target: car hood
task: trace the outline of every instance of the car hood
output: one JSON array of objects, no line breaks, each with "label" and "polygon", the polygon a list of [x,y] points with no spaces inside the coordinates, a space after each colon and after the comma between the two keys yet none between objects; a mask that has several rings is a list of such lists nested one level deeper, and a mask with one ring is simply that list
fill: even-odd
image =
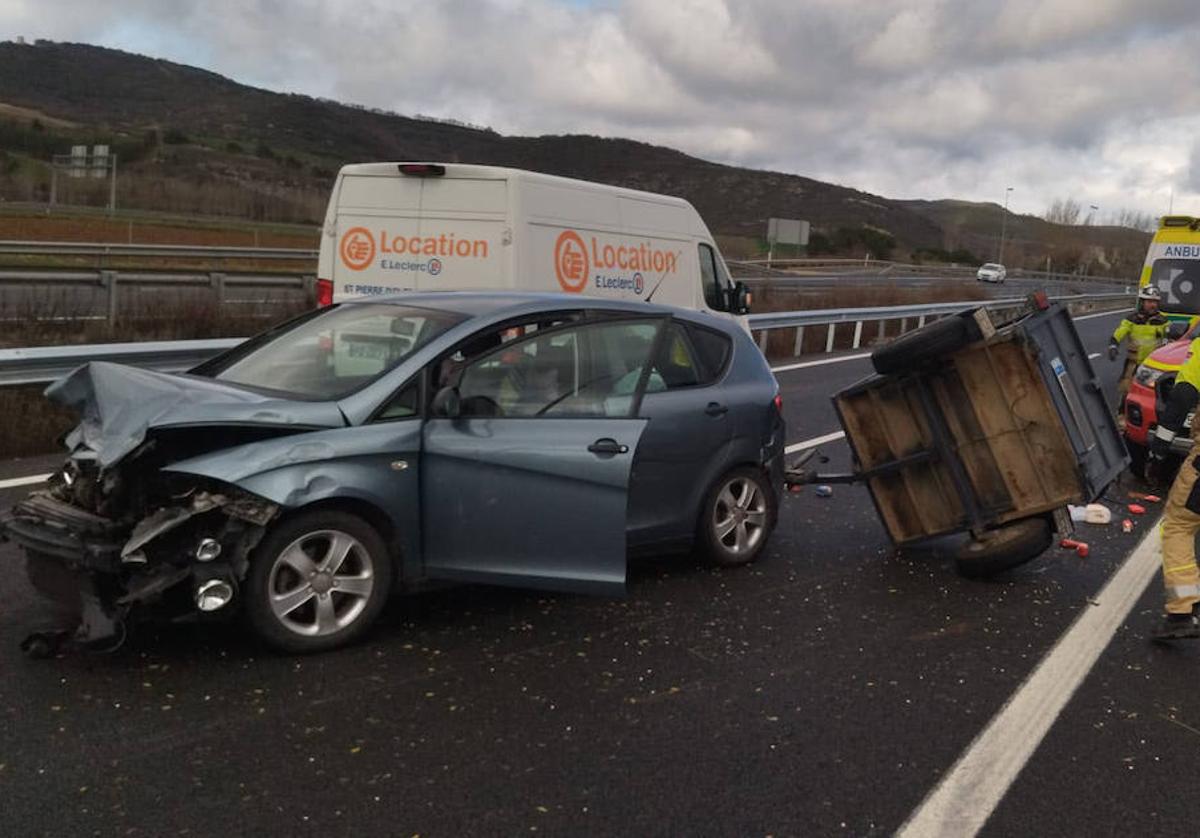
[{"label": "car hood", "polygon": [[94,458],[103,469],[115,464],[139,446],[153,428],[223,425],[293,426],[299,428],[343,427],[346,421],[335,403],[298,401],[273,397],[203,377],[162,373],[108,362],[90,362],[50,386],[44,393],[50,400],[78,411],[81,423],[66,437],[66,445],[75,454]]},{"label": "car hood", "polygon": [[1169,371],[1176,371],[1186,362],[1191,340],[1186,338],[1168,344],[1157,349],[1148,357],[1146,363],[1153,368]]}]

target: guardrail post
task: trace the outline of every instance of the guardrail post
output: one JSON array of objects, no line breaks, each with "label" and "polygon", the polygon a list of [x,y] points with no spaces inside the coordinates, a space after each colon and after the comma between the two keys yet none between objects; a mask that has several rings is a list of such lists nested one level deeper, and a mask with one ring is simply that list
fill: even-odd
[{"label": "guardrail post", "polygon": [[796,329],[793,351],[793,356],[798,357],[803,354],[804,326],[798,326]]},{"label": "guardrail post", "polygon": [[925,315],[921,315],[918,319],[917,328],[919,329],[924,327],[926,323],[926,319]]},{"label": "guardrail post", "polygon": [[885,338],[886,332],[885,333],[886,320],[881,318],[878,322],[877,337],[877,342],[881,342]]},{"label": "guardrail post", "polygon": [[115,324],[118,313],[118,275],[116,271],[108,270],[101,270],[100,276],[101,285],[106,289],[106,320],[110,326]]},{"label": "guardrail post", "polygon": [[835,333],[836,323],[829,323],[828,327],[825,353],[829,353],[833,351],[835,338]]},{"label": "guardrail post", "polygon": [[316,297],[316,275],[305,275],[301,277],[305,298],[311,304],[315,303]]},{"label": "guardrail post", "polygon": [[210,272],[210,284],[216,299],[217,307],[222,307],[225,301],[225,285],[226,275],[221,272]]},{"label": "guardrail post", "polygon": [[902,335],[906,333],[907,329],[907,318],[902,318],[900,323],[899,334]]},{"label": "guardrail post", "polygon": [[855,325],[852,346],[853,349],[859,349],[861,344],[861,340],[863,328],[863,321],[857,321]]},{"label": "guardrail post", "polygon": [[765,356],[767,352],[767,346],[769,338],[769,330],[761,330],[759,335],[758,345],[763,355]]}]

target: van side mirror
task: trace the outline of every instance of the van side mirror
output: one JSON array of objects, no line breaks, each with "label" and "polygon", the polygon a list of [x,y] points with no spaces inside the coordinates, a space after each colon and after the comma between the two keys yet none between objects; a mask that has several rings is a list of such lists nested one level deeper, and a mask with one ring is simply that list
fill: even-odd
[{"label": "van side mirror", "polygon": [[1176,341],[1184,337],[1187,332],[1189,323],[1183,321],[1172,321],[1168,327],[1166,335],[1169,341]]},{"label": "van side mirror", "polygon": [[431,416],[445,418],[458,418],[461,414],[461,400],[459,390],[455,387],[448,386],[440,389],[434,396],[430,406]]},{"label": "van side mirror", "polygon": [[731,312],[738,315],[744,315],[749,313],[751,309],[752,299],[752,295],[746,283],[742,281],[739,281],[734,284],[732,295],[732,299]]}]

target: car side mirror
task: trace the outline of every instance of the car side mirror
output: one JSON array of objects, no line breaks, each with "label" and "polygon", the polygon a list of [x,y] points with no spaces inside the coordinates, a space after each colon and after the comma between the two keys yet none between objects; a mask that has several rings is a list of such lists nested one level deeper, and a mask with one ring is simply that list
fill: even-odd
[{"label": "car side mirror", "polygon": [[1176,341],[1184,337],[1188,329],[1188,323],[1183,321],[1172,321],[1169,325],[1166,333],[1168,341]]},{"label": "car side mirror", "polygon": [[459,390],[455,387],[448,386],[442,388],[434,395],[430,408],[432,416],[444,418],[458,418],[461,414],[461,400]]},{"label": "car side mirror", "polygon": [[733,314],[744,315],[750,312],[752,301],[752,295],[746,283],[739,281],[734,284],[732,296],[732,304],[731,309]]}]

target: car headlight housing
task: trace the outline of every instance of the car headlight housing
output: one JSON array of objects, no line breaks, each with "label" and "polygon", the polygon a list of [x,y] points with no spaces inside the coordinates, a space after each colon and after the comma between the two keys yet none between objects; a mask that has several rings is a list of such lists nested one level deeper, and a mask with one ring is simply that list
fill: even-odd
[{"label": "car headlight housing", "polygon": [[1165,371],[1149,367],[1143,364],[1138,367],[1134,376],[1136,382],[1141,385],[1150,388],[1155,388],[1159,380],[1165,375]]}]

